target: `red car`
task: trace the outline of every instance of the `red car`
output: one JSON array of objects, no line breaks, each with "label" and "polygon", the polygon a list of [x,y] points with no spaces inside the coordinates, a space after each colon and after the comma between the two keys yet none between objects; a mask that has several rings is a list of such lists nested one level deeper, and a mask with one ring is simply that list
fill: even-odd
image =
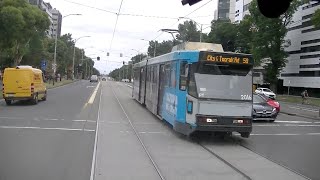
[{"label": "red car", "polygon": [[276,108],[276,109],[279,114],[280,110],[280,103],[275,100],[263,95],[259,94],[259,96],[260,96],[267,101],[268,104],[273,107]]}]

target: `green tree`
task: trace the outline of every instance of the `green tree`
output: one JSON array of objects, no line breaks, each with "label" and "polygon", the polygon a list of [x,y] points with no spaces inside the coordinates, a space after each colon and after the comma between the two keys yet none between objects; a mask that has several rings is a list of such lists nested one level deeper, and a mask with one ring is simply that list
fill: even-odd
[{"label": "green tree", "polygon": [[191,21],[184,21],[184,23],[178,25],[179,34],[176,35],[176,39],[181,41],[184,42],[199,42],[200,40],[200,31],[197,30],[197,26],[194,22],[190,20]]},{"label": "green tree", "polygon": [[292,22],[292,17],[297,8],[303,3],[299,0],[293,0],[289,9],[282,15],[278,18],[270,19],[272,18],[267,18],[261,14],[258,8],[257,4],[257,0],[253,0],[250,5],[249,10],[251,15],[248,17],[251,24],[252,29],[254,29],[254,33],[252,35],[252,42],[251,46],[253,55],[256,63],[259,64],[264,60],[267,64],[265,67],[267,72],[266,77],[266,81],[270,83],[272,89],[276,91],[276,85],[278,80],[278,76],[281,69],[285,66],[287,54],[284,50],[286,45],[285,36],[287,32],[286,26]]},{"label": "green tree", "polygon": [[236,24],[232,24],[230,21],[220,20],[214,20],[213,22],[212,20],[211,31],[208,36],[208,40],[207,42],[220,44],[222,45],[224,50],[227,51],[235,51],[235,44],[237,37],[238,28]]},{"label": "green tree", "polygon": [[320,9],[317,9],[314,14],[312,18],[312,21],[315,26],[315,27],[320,28]]},{"label": "green tree", "polygon": [[19,65],[23,57],[27,52],[30,46],[30,42],[35,35],[40,34],[44,34],[48,28],[50,23],[47,14],[35,6],[30,5],[27,1],[23,0],[2,0],[0,3],[0,43],[1,49],[5,49],[13,61],[13,65]]},{"label": "green tree", "polygon": [[[154,55],[154,50],[156,50],[155,52],[156,56],[158,56],[171,52],[172,48],[174,44],[178,44],[173,42],[174,41],[168,40],[170,41],[164,41],[160,43],[157,42],[159,41],[150,41],[149,43],[148,52],[148,56],[153,57]],[[156,47],[155,49],[155,45],[156,43]]]},{"label": "green tree", "polygon": [[252,25],[249,19],[249,17],[250,16],[246,15],[237,27],[237,33],[235,43],[235,51],[238,52],[251,54],[252,50],[252,43],[251,43],[253,31],[254,31],[251,26]]},{"label": "green tree", "polygon": [[144,54],[139,54],[137,55],[136,55],[133,57],[131,59],[133,63],[137,63],[141,61],[148,56]]}]

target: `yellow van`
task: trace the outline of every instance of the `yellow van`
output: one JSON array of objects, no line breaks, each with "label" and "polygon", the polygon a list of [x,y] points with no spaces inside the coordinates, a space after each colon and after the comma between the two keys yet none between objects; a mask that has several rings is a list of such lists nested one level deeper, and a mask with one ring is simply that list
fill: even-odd
[{"label": "yellow van", "polygon": [[47,91],[45,83],[44,83],[42,71],[39,69],[32,68],[31,66],[18,66],[15,68],[5,68],[3,76],[3,97],[7,105],[11,105],[13,100],[30,100],[33,104],[37,104],[39,99],[46,101],[47,95]]}]

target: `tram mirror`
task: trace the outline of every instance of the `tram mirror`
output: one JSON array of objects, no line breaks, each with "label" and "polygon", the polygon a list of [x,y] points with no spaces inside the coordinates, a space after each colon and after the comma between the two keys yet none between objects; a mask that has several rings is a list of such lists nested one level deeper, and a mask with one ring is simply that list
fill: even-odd
[{"label": "tram mirror", "polygon": [[188,100],[187,105],[187,110],[188,114],[192,114],[193,108],[193,102]]}]

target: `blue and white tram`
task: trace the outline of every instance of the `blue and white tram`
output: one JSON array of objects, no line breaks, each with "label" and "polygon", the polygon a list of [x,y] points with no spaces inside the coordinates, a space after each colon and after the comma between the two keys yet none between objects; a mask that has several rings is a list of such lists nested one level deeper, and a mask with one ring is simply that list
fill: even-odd
[{"label": "blue and white tram", "polygon": [[[252,76],[253,60],[251,56],[252,55],[228,52],[223,52],[222,48],[213,50],[176,50],[164,55],[144,60],[144,61],[134,64],[133,69],[134,76],[133,85],[133,97],[140,103],[146,106],[151,112],[172,125],[174,130],[186,135],[189,135],[197,131],[206,131],[228,133],[236,132],[240,133],[242,137],[249,137],[252,130]],[[195,47],[200,47],[198,42]],[[209,43],[203,43],[205,46]]]}]

